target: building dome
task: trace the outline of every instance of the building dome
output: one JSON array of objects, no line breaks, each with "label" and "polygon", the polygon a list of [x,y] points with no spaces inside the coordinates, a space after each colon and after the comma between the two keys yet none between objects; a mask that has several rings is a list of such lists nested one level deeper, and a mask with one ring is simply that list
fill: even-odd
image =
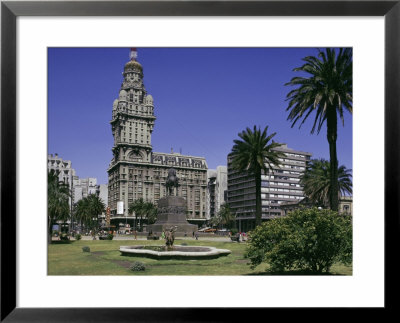
[{"label": "building dome", "polygon": [[132,60],[125,64],[124,71],[125,69],[125,71],[129,69],[139,70],[141,73],[143,69],[141,64],[138,62],[134,60]]}]

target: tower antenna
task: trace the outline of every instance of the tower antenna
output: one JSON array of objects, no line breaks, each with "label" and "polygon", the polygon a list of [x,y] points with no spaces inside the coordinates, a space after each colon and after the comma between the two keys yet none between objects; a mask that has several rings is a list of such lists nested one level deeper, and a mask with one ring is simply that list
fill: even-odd
[{"label": "tower antenna", "polygon": [[137,48],[130,48],[130,58],[132,61],[136,60],[137,56]]}]

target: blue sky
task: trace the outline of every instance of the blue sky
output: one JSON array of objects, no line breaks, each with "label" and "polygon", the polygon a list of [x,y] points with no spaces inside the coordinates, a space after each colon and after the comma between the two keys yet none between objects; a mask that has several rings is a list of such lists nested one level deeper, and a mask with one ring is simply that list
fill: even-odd
[{"label": "blue sky", "polygon": [[[317,55],[317,49],[313,48],[138,48],[138,61],[142,64],[144,72],[144,83],[147,91],[154,99],[156,120],[152,138],[153,151],[160,152],[181,152],[188,155],[205,157],[210,169],[226,164],[226,157],[239,133],[247,127],[259,126],[263,129],[267,124],[269,132],[276,132],[275,140],[286,144],[291,148],[313,153],[313,158],[330,159],[325,126],[319,134],[311,135],[312,117],[299,129],[297,125],[292,129],[288,117],[286,95],[293,88],[283,85],[298,74],[292,69],[302,65],[302,58],[309,55]],[[48,154],[58,153],[61,158],[72,161],[72,166],[80,178],[96,177],[99,185],[107,183],[107,168],[112,157],[111,151],[113,140],[110,123],[113,102],[118,96],[122,80],[123,67],[129,60],[129,48],[48,48]],[[352,116],[346,112],[344,128],[339,122],[337,146],[339,164],[352,169]]]}]

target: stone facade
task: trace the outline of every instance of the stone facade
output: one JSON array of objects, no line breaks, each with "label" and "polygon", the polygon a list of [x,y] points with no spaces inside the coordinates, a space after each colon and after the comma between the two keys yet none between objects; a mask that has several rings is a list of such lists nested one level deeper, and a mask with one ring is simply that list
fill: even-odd
[{"label": "stone facade", "polygon": [[161,198],[158,202],[158,208],[157,221],[152,225],[148,225],[147,231],[158,234],[175,226],[176,226],[176,233],[180,235],[186,234],[190,235],[198,229],[197,225],[189,224],[186,219],[186,212],[187,204],[185,199],[181,197],[177,196],[168,196]]},{"label": "stone facade", "polygon": [[[119,97],[113,104],[111,126],[114,139],[114,145],[112,149],[113,157],[108,169],[108,203],[111,213],[111,218],[132,218],[128,213],[129,204],[140,197],[157,205],[159,200],[167,195],[165,184],[169,168],[175,167],[180,183],[178,194],[186,200],[187,206],[186,217],[196,223],[203,223],[206,219],[207,169],[206,158],[182,155],[177,153],[158,153],[152,151],[151,136],[156,118],[154,114],[154,106],[153,97],[147,93],[143,83],[143,67],[134,59],[125,64],[123,75],[124,79],[119,93]],[[117,215],[117,201],[124,201],[124,215]]]}]

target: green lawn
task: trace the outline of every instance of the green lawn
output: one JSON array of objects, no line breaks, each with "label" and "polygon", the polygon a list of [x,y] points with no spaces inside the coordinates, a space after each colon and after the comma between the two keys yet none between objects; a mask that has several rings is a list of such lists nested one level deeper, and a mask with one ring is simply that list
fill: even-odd
[{"label": "green lawn", "polygon": [[[268,268],[268,264],[261,264],[254,270],[250,269],[249,261],[243,257],[244,252],[246,248],[246,244],[244,243],[182,239],[175,239],[175,246],[184,243],[188,245],[207,246],[212,246],[222,249],[228,249],[232,251],[231,255],[209,260],[159,260],[142,257],[133,257],[121,256],[118,248],[122,245],[161,245],[163,241],[131,240],[114,240],[110,241],[96,240],[87,240],[73,241],[69,243],[54,243],[49,246],[48,251],[48,275],[55,275],[175,275],[241,275],[290,274],[297,275],[305,273],[297,271],[285,273],[265,273]],[[331,274],[340,275],[352,275],[352,267],[339,264],[335,264],[331,269]],[[130,265],[136,261],[140,261],[146,265],[146,270],[141,272],[134,272],[129,269]],[[89,246],[91,250],[90,254],[82,251],[82,246]]]}]

